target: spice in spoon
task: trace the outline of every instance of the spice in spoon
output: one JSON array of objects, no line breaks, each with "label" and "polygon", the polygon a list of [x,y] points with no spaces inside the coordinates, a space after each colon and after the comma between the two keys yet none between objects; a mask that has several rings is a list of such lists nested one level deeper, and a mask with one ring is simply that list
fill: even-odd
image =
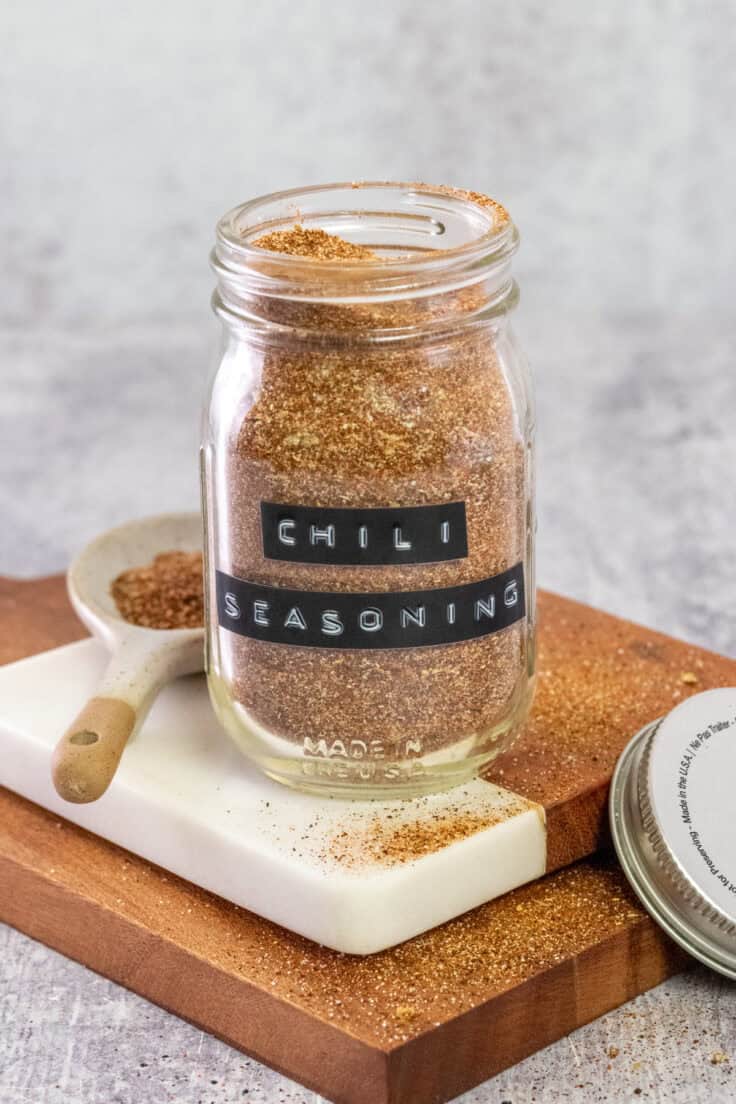
[{"label": "spice in spoon", "polygon": [[111,584],[111,593],[121,617],[136,625],[157,629],[200,628],[204,622],[203,587],[203,558],[201,552],[168,551],[157,555],[151,564],[128,569],[119,575]]}]

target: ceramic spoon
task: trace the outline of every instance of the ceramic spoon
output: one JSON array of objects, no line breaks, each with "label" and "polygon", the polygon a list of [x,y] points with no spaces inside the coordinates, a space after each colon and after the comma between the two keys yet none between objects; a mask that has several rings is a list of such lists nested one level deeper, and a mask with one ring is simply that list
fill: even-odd
[{"label": "ceramic spoon", "polygon": [[196,551],[202,548],[201,520],[199,514],[171,514],[135,521],[106,532],[88,545],[73,562],[66,577],[71,601],[82,622],[110,649],[111,657],[97,690],[56,746],[52,763],[53,784],[60,796],[68,802],[83,803],[97,800],[109,788],[126,744],[145,717],[156,694],[164,684],[177,677],[202,671],[204,659],[204,629],[153,629],[134,625],[121,618],[110,593],[111,582],[125,569],[149,564],[158,553],[175,550]]}]

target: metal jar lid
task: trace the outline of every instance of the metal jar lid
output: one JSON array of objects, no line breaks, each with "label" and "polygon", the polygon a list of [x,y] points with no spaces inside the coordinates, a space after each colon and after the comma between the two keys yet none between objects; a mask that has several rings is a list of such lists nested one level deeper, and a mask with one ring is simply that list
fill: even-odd
[{"label": "metal jar lid", "polygon": [[736,687],[698,693],[680,704],[663,718],[642,729],[624,750],[613,776],[610,799],[610,820],[614,844],[622,867],[644,907],[668,934],[693,956],[724,975],[736,979]]}]

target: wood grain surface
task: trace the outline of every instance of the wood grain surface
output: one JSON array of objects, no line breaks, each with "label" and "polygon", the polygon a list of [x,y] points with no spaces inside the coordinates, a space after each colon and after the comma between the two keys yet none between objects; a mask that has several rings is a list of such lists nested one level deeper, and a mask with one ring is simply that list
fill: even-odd
[{"label": "wood grain surface", "polygon": [[[7,791],[0,791],[0,918],[343,1104],[422,1104],[447,1100],[669,976],[683,965],[683,957],[638,907],[613,862],[591,860],[551,875],[396,948],[366,959],[336,954],[220,900],[71,825]],[[500,782],[543,801],[549,812],[554,866],[596,845],[601,840],[601,817],[610,767],[625,736],[692,689],[733,681],[735,663],[546,594],[541,600],[540,689],[534,716],[513,752],[492,773]],[[61,579],[0,584],[0,656],[5,662],[85,635],[66,603]]]},{"label": "wood grain surface", "polygon": [[538,682],[532,713],[514,748],[485,773],[488,778],[542,804],[547,811],[548,831],[547,870],[555,870],[593,852],[608,842],[607,801],[609,784],[616,761],[631,737],[642,727],[670,710],[685,697],[706,689],[736,684],[736,660],[721,656],[568,599],[544,592],[539,595]]}]

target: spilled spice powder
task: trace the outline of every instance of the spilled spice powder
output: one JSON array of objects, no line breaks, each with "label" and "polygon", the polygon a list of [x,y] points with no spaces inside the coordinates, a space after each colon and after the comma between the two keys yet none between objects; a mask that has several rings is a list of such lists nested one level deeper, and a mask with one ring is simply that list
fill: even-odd
[{"label": "spilled spice powder", "polygon": [[410,801],[391,801],[377,805],[371,801],[328,802],[311,806],[307,819],[285,825],[268,800],[261,800],[256,830],[269,849],[319,870],[320,874],[373,874],[379,869],[397,868],[414,862],[520,816],[536,815],[544,822],[544,810],[511,792],[471,783],[440,792],[415,797]]},{"label": "spilled spice powder", "polygon": [[458,788],[458,803],[437,811],[422,808],[428,799],[416,799],[414,805],[418,812],[407,819],[403,813],[385,811],[366,820],[355,818],[353,823],[347,815],[345,827],[334,836],[324,857],[343,868],[363,871],[372,867],[404,865],[410,863],[510,819],[533,808],[530,803],[509,792],[506,803],[473,811],[465,790]]},{"label": "spilled spice powder", "polygon": [[[540,643],[535,707],[515,745],[498,763],[492,763],[484,774],[488,780],[544,805],[554,816],[582,794],[598,790],[602,809],[615,763],[634,733],[644,724],[670,710],[673,688],[682,688],[684,694],[734,684],[734,661],[598,610],[543,591],[539,599]],[[550,833],[549,867],[558,865],[556,846],[568,832]],[[682,671],[697,671],[697,684],[681,684]],[[597,834],[592,833],[590,847],[599,846]]]},{"label": "spilled spice powder", "polygon": [[157,555],[151,564],[132,568],[120,574],[111,584],[111,593],[121,617],[136,625],[158,629],[199,628],[204,624],[203,585],[203,557],[201,552],[168,551]]},{"label": "spilled spice powder", "polygon": [[[260,1000],[285,1002],[320,1021],[330,1021],[364,1043],[389,1048],[476,1009],[512,987],[562,963],[569,963],[568,978],[575,976],[575,963],[591,947],[604,953],[607,938],[625,932],[626,943],[637,946],[649,921],[614,861],[601,859],[578,865],[521,888],[400,945],[374,955],[352,956],[330,950],[188,883],[63,821],[58,830],[75,836],[74,845],[86,859],[69,867],[70,884],[90,892],[107,908],[149,928],[165,942],[175,942],[193,956],[234,980],[260,991]],[[706,1050],[731,1049],[715,1035]],[[523,1002],[536,990],[532,983],[519,994]],[[50,851],[41,858],[52,869],[56,857]],[[104,876],[93,878],[90,872],[99,866]],[[707,1019],[704,1013],[697,1022],[702,1029]]]},{"label": "spilled spice powder", "polygon": [[[390,818],[376,817],[369,830],[359,842],[362,862],[368,859],[389,865],[408,863],[491,827],[493,823],[491,818],[476,814],[453,815],[450,813],[433,818],[429,823],[416,822],[395,827],[391,825]],[[495,822],[500,823],[504,818],[499,814]]]},{"label": "spilled spice powder", "polygon": [[524,981],[577,957],[590,947],[647,919],[619,871],[599,864],[583,864],[524,887],[393,948],[367,957],[339,954],[242,911],[228,938],[217,941],[232,964],[251,983],[260,984],[277,998],[286,999],[311,1014],[344,1026],[351,1034],[384,1047],[404,1041],[454,1019]]}]

